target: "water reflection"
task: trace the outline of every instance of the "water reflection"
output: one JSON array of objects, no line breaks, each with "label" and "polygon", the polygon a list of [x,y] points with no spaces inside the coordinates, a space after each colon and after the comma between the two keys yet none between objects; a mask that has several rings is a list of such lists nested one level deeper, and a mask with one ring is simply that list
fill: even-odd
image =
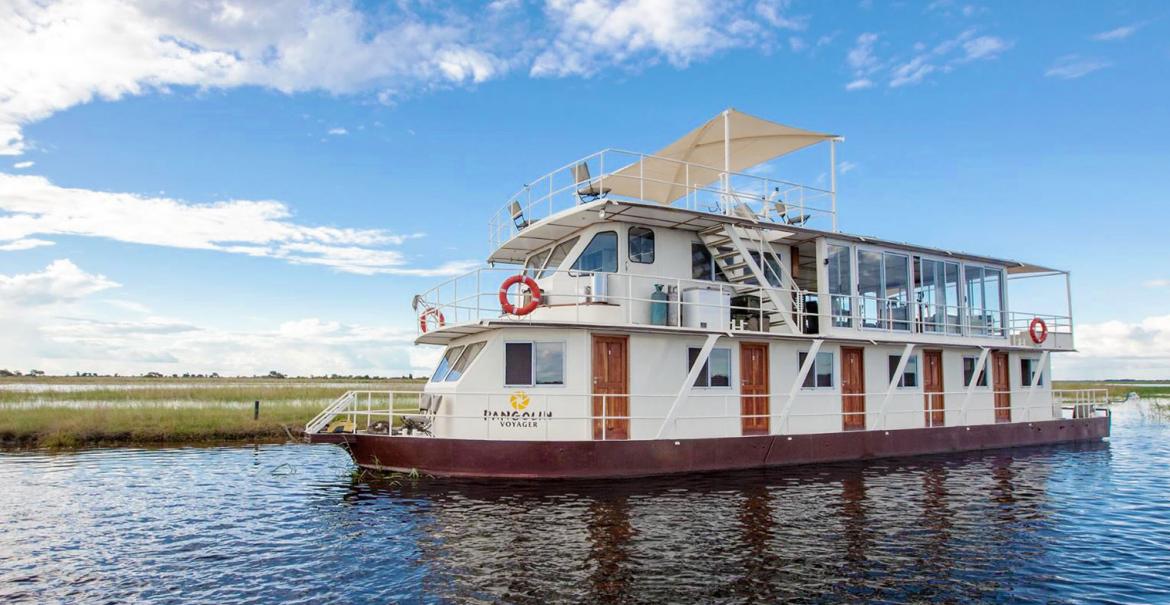
[{"label": "water reflection", "polygon": [[1062,602],[1069,601],[1170,602],[1170,585],[1156,570],[1170,568],[1170,512],[1161,504],[1170,485],[1170,430],[1165,423],[1144,422],[1116,427],[1113,442],[764,471],[640,480],[540,483],[433,480],[355,475],[343,451],[321,446],[97,451],[65,455],[0,454],[0,601],[293,602],[586,602],[609,603],[712,602]]}]

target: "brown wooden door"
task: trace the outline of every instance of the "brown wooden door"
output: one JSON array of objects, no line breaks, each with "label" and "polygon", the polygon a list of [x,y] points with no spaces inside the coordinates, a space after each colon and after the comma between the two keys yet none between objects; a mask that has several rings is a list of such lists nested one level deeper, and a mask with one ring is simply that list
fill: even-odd
[{"label": "brown wooden door", "polygon": [[866,424],[865,411],[864,350],[860,348],[841,347],[841,364],[842,414],[843,430],[864,430]]},{"label": "brown wooden door", "polygon": [[593,404],[593,439],[621,440],[629,438],[629,390],[628,337],[594,335],[592,344]]},{"label": "brown wooden door", "polygon": [[995,418],[996,422],[1011,422],[1011,402],[1008,353],[1002,352],[993,352],[992,357]]},{"label": "brown wooden door", "polygon": [[740,345],[741,357],[740,361],[742,430],[744,435],[765,435],[769,433],[769,366],[768,345],[764,343],[744,343]]},{"label": "brown wooden door", "polygon": [[928,350],[923,352],[923,377],[925,405],[926,427],[945,426],[945,403],[942,360],[942,351]]}]

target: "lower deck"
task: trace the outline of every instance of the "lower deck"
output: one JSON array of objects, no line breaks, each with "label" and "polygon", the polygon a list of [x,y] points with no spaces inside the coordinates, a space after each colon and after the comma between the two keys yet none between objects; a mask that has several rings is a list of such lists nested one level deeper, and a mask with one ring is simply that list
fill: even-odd
[{"label": "lower deck", "polygon": [[308,425],[309,434],[330,430],[421,438],[525,442],[626,441],[808,435],[1044,422],[1061,419],[1063,406],[1075,406],[1071,415],[1082,418],[1107,401],[1104,391],[1052,391],[1048,351],[800,339],[756,339],[728,333],[674,334],[517,327],[470,335],[449,345],[424,392],[349,392]]}]

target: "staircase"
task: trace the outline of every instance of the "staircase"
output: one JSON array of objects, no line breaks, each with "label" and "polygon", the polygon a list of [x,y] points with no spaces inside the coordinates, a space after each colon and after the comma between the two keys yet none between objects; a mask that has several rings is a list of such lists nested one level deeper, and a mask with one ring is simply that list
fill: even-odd
[{"label": "staircase", "polygon": [[700,238],[709,251],[719,269],[732,285],[737,293],[751,293],[760,295],[760,305],[763,315],[768,318],[770,332],[778,327],[781,331],[793,334],[801,334],[797,304],[804,299],[805,292],[798,287],[789,270],[766,237],[764,231],[758,227],[724,224],[707,229],[699,233]]}]

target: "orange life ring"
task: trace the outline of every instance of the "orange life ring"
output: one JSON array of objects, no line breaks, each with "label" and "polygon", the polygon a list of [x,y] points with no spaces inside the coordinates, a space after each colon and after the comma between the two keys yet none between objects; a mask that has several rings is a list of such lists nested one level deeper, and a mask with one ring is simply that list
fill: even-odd
[{"label": "orange life ring", "polygon": [[428,330],[428,318],[432,316],[436,318],[438,328],[444,327],[445,323],[445,318],[442,312],[437,307],[427,307],[419,316],[419,328],[422,333],[426,333]]},{"label": "orange life ring", "polygon": [[1029,334],[1034,343],[1041,344],[1046,340],[1048,333],[1048,329],[1045,322],[1041,319],[1037,317],[1032,319],[1029,326]]},{"label": "orange life ring", "polygon": [[[502,309],[505,314],[522,316],[531,313],[541,303],[541,292],[537,283],[531,278],[522,274],[518,274],[508,277],[501,285],[499,291],[499,301]],[[525,305],[517,309],[508,299],[508,290],[514,285],[518,283],[528,287],[531,293],[532,299]]]}]

